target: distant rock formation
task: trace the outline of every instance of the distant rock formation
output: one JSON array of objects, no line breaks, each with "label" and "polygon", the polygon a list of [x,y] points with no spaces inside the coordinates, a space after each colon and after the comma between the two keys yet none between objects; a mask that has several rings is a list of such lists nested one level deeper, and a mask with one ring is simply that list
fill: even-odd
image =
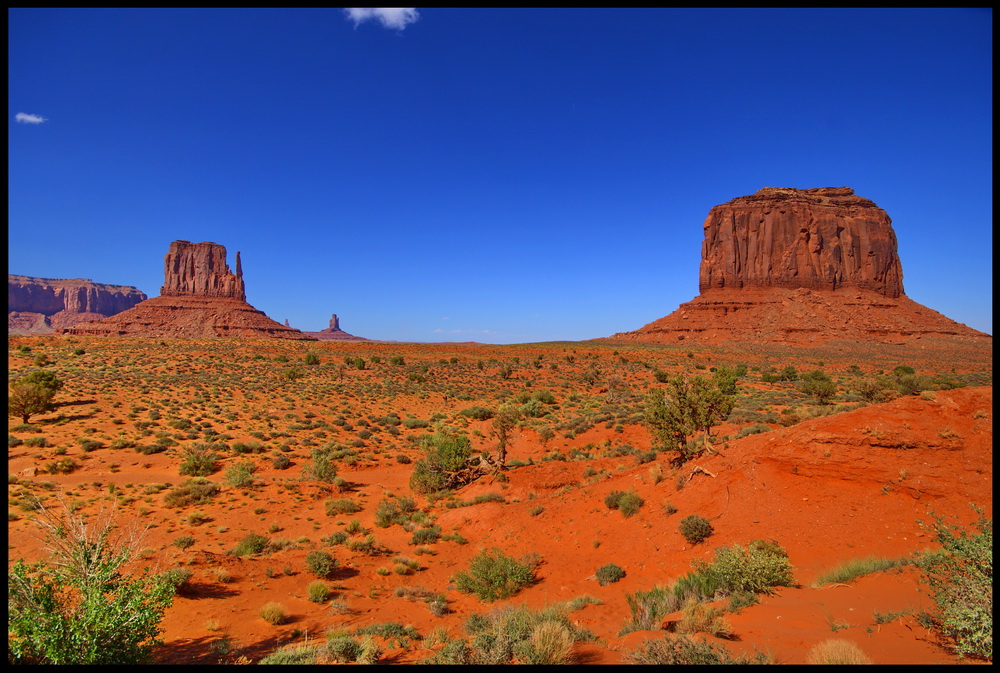
[{"label": "distant rock formation", "polygon": [[226,249],[219,244],[206,242],[173,241],[165,258],[164,269],[164,283],[161,296],[149,299],[113,317],[98,321],[82,323],[61,331],[66,334],[90,336],[118,336],[168,338],[202,338],[225,337],[313,340],[300,331],[281,325],[246,302],[240,257],[237,252],[235,273],[231,272],[226,261]]},{"label": "distant rock formation", "polygon": [[97,320],[120,313],[147,299],[146,295],[135,287],[130,286],[95,283],[89,279],[52,279],[8,274],[8,333],[13,334],[45,334],[89,320]]},{"label": "distant rock formation", "polygon": [[711,209],[705,223],[699,279],[700,295],[667,316],[634,331],[616,334],[611,339],[667,343],[679,341],[783,343],[804,345],[833,340],[858,340],[888,343],[904,343],[924,337],[992,340],[989,335],[973,330],[909,299],[904,293],[896,238],[889,216],[870,200],[857,196],[849,187],[805,189],[765,187],[752,195],[739,197]]},{"label": "distant rock formation", "polygon": [[352,335],[342,330],[339,321],[337,314],[332,314],[328,328],[317,332],[304,332],[304,334],[321,341],[369,341],[369,339]]}]

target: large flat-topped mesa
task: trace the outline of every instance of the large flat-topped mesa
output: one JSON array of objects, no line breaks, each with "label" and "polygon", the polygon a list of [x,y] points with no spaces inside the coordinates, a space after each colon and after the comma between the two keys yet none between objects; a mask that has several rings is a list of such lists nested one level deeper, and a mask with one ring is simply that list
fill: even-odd
[{"label": "large flat-topped mesa", "polygon": [[904,343],[925,337],[991,345],[991,337],[954,321],[905,297],[896,238],[889,216],[870,200],[857,196],[849,187],[804,189],[766,187],[751,195],[738,197],[711,209],[705,221],[699,280],[699,295],[672,313],[637,330],[617,334],[610,338],[662,343],[690,340],[714,343],[778,343],[804,346],[826,341]]},{"label": "large flat-topped mesa", "polygon": [[274,321],[246,302],[241,261],[237,252],[235,273],[231,272],[226,261],[226,250],[222,245],[208,242],[173,241],[165,258],[162,296],[152,298],[108,319],[78,324],[62,333],[86,336],[112,336],[200,338],[228,337],[312,340],[310,336]]},{"label": "large flat-topped mesa", "polygon": [[769,287],[827,289],[851,287],[873,291],[893,299],[903,294],[902,270],[897,251],[897,242],[888,214],[871,201],[858,196],[849,187],[805,189],[765,187],[752,195],[739,197],[712,208],[704,224],[705,233],[699,279],[699,292],[719,288]]},{"label": "large flat-topped mesa", "polygon": [[8,333],[13,334],[46,334],[84,321],[97,320],[119,313],[147,299],[146,295],[134,287],[93,282],[89,279],[54,279],[8,274]]}]

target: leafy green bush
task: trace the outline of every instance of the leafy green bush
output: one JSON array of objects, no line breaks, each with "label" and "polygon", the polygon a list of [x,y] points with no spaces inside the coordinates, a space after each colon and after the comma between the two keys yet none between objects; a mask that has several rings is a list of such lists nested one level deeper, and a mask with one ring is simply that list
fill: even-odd
[{"label": "leafy green bush", "polygon": [[679,527],[680,532],[690,544],[697,544],[702,542],[713,534],[714,530],[710,522],[706,519],[698,515],[691,515],[681,520]]},{"label": "leafy green bush", "polygon": [[955,641],[955,648],[960,656],[971,656],[992,660],[992,522],[978,509],[979,519],[972,525],[979,533],[972,533],[947,524],[939,516],[931,526],[943,548],[942,553],[925,555],[918,563],[939,610],[941,630]]},{"label": "leafy green bush", "polygon": [[504,555],[498,548],[491,548],[472,558],[468,572],[460,572],[455,575],[456,586],[459,591],[476,595],[482,602],[491,602],[511,597],[523,588],[531,584],[535,578],[535,564],[527,560],[518,561],[511,557]]},{"label": "leafy green bush", "polygon": [[327,552],[319,550],[315,550],[308,553],[306,557],[306,563],[309,570],[315,575],[320,578],[328,577],[338,563],[332,555]]},{"label": "leafy green bush", "polygon": [[621,567],[613,563],[610,563],[598,568],[596,572],[596,579],[601,586],[616,582],[625,577],[626,573]]},{"label": "leafy green bush", "polygon": [[696,570],[713,576],[722,590],[728,593],[761,593],[770,594],[773,587],[793,585],[792,567],[786,552],[776,541],[752,540],[745,549],[738,545],[717,549],[712,564],[696,563]]},{"label": "leafy green bush", "polygon": [[8,571],[8,663],[18,664],[93,665],[136,665],[148,663],[161,631],[160,622],[172,599],[174,588],[166,578],[146,574],[131,576],[122,571],[132,559],[141,537],[133,530],[115,528],[110,514],[102,512],[88,523],[66,511],[58,514],[42,507],[36,522],[42,529],[52,555],[52,565],[42,563],[27,565],[19,559]]}]

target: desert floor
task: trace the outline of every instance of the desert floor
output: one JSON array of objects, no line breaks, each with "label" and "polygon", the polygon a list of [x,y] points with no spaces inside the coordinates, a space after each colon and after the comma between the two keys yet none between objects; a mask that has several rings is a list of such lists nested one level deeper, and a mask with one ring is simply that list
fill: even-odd
[{"label": "desert floor", "polygon": [[[194,573],[165,615],[159,659],[170,664],[255,662],[280,647],[385,623],[411,625],[410,635],[380,639],[380,663],[415,663],[433,654],[431,634],[461,636],[468,617],[512,603],[538,608],[583,597],[570,619],[593,635],[573,648],[578,664],[614,664],[644,639],[660,637],[678,618],[664,617],[659,628],[620,635],[631,615],[626,595],[670,583],[722,546],[774,539],[788,551],[796,583],[726,616],[734,634],[727,639],[698,635],[738,653],[766,652],[778,663],[804,663],[812,646],[831,638],[850,640],[878,664],[955,663],[959,659],[922,616],[935,609],[917,570],[906,565],[849,582],[813,586],[817,576],[847,561],[872,556],[900,558],[938,546],[927,525],[937,515],[964,527],[976,518],[973,504],[992,516],[992,349],[947,349],[933,345],[864,347],[844,343],[795,349],[652,346],[606,342],[562,342],[514,346],[214,340],[195,341],[27,336],[7,339],[11,381],[34,369],[40,354],[65,384],[51,413],[10,419],[8,464],[9,560],[44,558],[32,517],[40,502],[89,515],[117,502],[119,516],[148,525],[138,564],[160,571],[184,567]],[[658,371],[709,376],[715,367],[745,365],[734,412],[712,431],[717,452],[678,466],[673,452],[655,452],[642,407]],[[475,450],[495,451],[492,420],[477,420],[473,407],[496,408],[514,398],[531,412],[512,436],[508,470],[431,499],[408,486],[424,439],[442,427],[466,434]],[[477,554],[494,547],[513,557],[537,554],[536,581],[507,600],[489,604],[456,589],[454,578]],[[219,493],[202,502],[170,507],[164,499],[190,477],[179,474],[186,449],[212,443],[220,459],[210,476]],[[865,405],[853,391],[857,382],[903,365],[934,379],[937,389]],[[760,373],[792,365],[801,373],[822,368],[839,386],[832,404],[819,404],[792,382],[763,383]],[[333,554],[338,565],[325,581],[332,593],[323,603],[309,601],[306,554],[319,548]],[[376,525],[378,505],[412,497],[421,516],[407,525]],[[334,450],[339,485],[310,478],[311,453],[324,446]],[[689,545],[677,527],[691,513],[709,518],[715,533],[701,544]],[[644,503],[632,517],[606,506],[605,497],[613,490],[637,492]],[[265,536],[270,543],[263,553],[239,556],[230,553],[249,532]],[[621,580],[601,587],[594,572],[612,562],[626,571]],[[269,601],[282,604],[288,618],[274,626],[258,615]],[[232,467],[250,461],[253,484],[233,485]],[[414,545],[415,532],[440,526],[437,540]],[[446,608],[432,611],[426,597],[443,595]]]}]

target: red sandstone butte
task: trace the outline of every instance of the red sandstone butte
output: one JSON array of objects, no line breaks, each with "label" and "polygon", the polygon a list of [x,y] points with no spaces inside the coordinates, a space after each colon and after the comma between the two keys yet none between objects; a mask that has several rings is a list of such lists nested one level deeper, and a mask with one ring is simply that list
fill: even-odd
[{"label": "red sandstone butte", "polygon": [[83,321],[103,319],[126,310],[147,299],[146,295],[135,287],[130,286],[95,283],[89,279],[52,279],[8,274],[8,334],[48,334],[57,329],[69,327]]},{"label": "red sandstone butte", "polygon": [[702,342],[779,343],[806,345],[834,340],[903,343],[926,337],[991,342],[991,336],[969,328],[911,300],[904,293],[896,237],[889,216],[872,201],[855,195],[849,187],[804,189],[765,187],[752,195],[739,197],[711,209],[705,221],[698,296],[667,316],[634,331],[616,334],[610,339],[668,343],[689,339]]},{"label": "red sandstone butte", "polygon": [[94,336],[116,336],[170,338],[211,338],[215,337],[272,338],[311,340],[309,336],[276,322],[246,302],[240,257],[237,252],[235,274],[230,270],[226,260],[226,249],[221,245],[209,242],[193,243],[186,241],[173,241],[164,260],[164,283],[161,289],[161,296],[149,299],[111,318],[79,324],[61,332],[67,334]]}]

